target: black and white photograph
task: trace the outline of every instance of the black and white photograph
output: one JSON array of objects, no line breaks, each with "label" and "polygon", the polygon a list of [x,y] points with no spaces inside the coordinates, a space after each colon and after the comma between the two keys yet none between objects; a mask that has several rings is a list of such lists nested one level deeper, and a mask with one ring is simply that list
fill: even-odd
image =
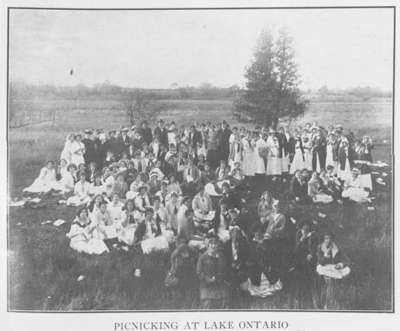
[{"label": "black and white photograph", "polygon": [[134,312],[250,311],[394,313],[394,149],[395,7],[269,7],[265,1],[265,7],[227,8],[129,8],[7,7],[7,294],[8,312]]}]

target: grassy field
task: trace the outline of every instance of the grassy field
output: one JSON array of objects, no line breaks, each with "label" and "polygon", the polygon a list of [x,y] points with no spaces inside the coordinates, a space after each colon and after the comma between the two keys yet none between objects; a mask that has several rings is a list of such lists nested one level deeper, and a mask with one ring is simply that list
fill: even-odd
[{"label": "grassy field", "polygon": [[[12,310],[47,309],[53,310],[96,309],[130,310],[139,309],[198,309],[198,303],[196,283],[193,284],[193,291],[183,296],[164,289],[163,282],[169,261],[167,256],[159,254],[145,260],[142,279],[135,279],[132,274],[136,261],[135,256],[119,252],[97,257],[78,255],[69,248],[65,235],[75,214],[75,208],[57,205],[51,198],[44,207],[39,209],[21,208],[9,208],[9,305]],[[392,272],[391,183],[388,175],[386,186],[377,187],[377,197],[374,202],[375,210],[371,211],[365,206],[345,205],[342,210],[335,205],[325,207],[322,211],[329,216],[325,219],[319,219],[320,224],[333,229],[337,234],[338,240],[354,262],[352,275],[344,281],[338,294],[339,309],[354,310],[390,310],[392,301]],[[58,158],[67,133],[81,130],[87,127],[115,128],[127,123],[122,105],[115,100],[78,102],[54,101],[41,102],[41,107],[57,109],[55,123],[47,123],[9,130],[9,187],[10,197],[20,196],[22,189],[31,183],[46,160]],[[356,135],[370,134],[376,142],[373,158],[391,163],[391,105],[387,103],[314,103],[299,122],[316,120],[322,124],[340,123],[353,130]],[[199,121],[208,120],[215,122],[225,119],[234,124],[230,111],[231,101],[172,100],[162,117],[167,120],[173,119],[180,123],[189,123],[195,119]],[[306,308],[297,303],[289,285],[280,294],[272,298],[263,300],[251,298],[243,295],[236,299],[232,308],[243,309],[295,309]],[[39,224],[44,220],[54,220],[60,218],[68,223],[60,227]],[[305,211],[305,217],[315,219],[319,210],[310,209]],[[259,193],[254,191],[249,198],[250,208],[254,207]],[[337,228],[339,218],[343,219],[344,229]],[[76,282],[79,275],[86,276],[84,281]]]}]

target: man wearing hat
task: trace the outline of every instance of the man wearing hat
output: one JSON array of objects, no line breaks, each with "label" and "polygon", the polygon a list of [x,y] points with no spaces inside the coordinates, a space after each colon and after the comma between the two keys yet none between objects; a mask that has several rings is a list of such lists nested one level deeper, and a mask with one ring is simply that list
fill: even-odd
[{"label": "man wearing hat", "polygon": [[93,133],[90,129],[86,129],[84,132],[84,138],[82,141],[85,147],[85,148],[84,158],[85,162],[87,168],[91,162],[95,162],[96,156],[94,142],[92,138]]},{"label": "man wearing hat", "polygon": [[119,147],[119,148],[121,151],[121,153],[124,152],[128,153],[128,156],[130,151],[131,140],[128,135],[128,128],[126,128],[126,127],[121,130],[121,134],[118,139]]},{"label": "man wearing hat", "polygon": [[223,121],[221,128],[221,134],[219,144],[220,159],[223,160],[228,161],[230,150],[229,146],[230,148],[229,140],[232,133],[227,122]]},{"label": "man wearing hat", "polygon": [[160,143],[166,147],[168,146],[168,132],[166,128],[165,129],[164,121],[161,119],[159,119],[157,127],[154,130],[154,137],[157,137]]},{"label": "man wearing hat", "polygon": [[226,282],[227,261],[224,255],[220,249],[220,244],[218,238],[211,234],[206,240],[206,251],[200,255],[197,262],[196,271],[200,281],[200,293],[201,309],[225,309],[229,308],[230,294],[229,287]]},{"label": "man wearing hat", "polygon": [[148,127],[148,123],[147,121],[143,121],[141,124],[141,126],[138,131],[143,138],[143,139],[148,145],[152,142],[153,138],[152,132],[150,128]]}]

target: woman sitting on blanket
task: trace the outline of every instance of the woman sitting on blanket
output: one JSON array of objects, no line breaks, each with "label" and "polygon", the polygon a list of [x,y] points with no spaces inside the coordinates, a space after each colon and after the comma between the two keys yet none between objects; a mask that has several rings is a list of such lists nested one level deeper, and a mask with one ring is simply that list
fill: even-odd
[{"label": "woman sitting on blanket", "polygon": [[353,201],[360,203],[365,202],[370,202],[369,196],[369,192],[365,189],[361,181],[360,177],[360,173],[359,169],[355,168],[352,171],[352,176],[344,182],[344,189],[342,193],[342,197],[344,198],[348,198]]},{"label": "woman sitting on blanket", "polygon": [[70,247],[75,250],[79,252],[83,252],[89,254],[101,254],[108,251],[108,249],[104,242],[97,235],[97,224],[89,219],[88,214],[88,210],[85,208],[81,208],[78,212],[76,217],[74,221],[72,222],[70,230],[67,234],[67,236],[70,240]]},{"label": "woman sitting on blanket", "polygon": [[314,203],[320,203],[327,204],[333,201],[333,200],[332,196],[328,195],[323,190],[322,184],[317,172],[315,170],[312,174],[311,178],[308,183],[308,196],[312,199]]}]

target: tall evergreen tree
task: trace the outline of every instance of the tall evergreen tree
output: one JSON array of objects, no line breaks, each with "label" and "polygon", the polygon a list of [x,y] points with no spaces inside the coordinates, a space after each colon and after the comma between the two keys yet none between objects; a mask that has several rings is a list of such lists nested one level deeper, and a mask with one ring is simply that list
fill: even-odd
[{"label": "tall evergreen tree", "polygon": [[298,84],[297,66],[294,60],[294,50],[292,44],[293,40],[286,30],[281,30],[275,45],[271,33],[267,31],[263,31],[258,42],[254,55],[254,59],[251,64],[246,70],[245,78],[247,79],[245,92],[236,100],[234,107],[234,115],[240,121],[253,122],[268,126],[271,125],[275,127],[278,123],[279,119],[283,117],[295,117],[303,113],[306,107],[307,102],[301,99]]}]

